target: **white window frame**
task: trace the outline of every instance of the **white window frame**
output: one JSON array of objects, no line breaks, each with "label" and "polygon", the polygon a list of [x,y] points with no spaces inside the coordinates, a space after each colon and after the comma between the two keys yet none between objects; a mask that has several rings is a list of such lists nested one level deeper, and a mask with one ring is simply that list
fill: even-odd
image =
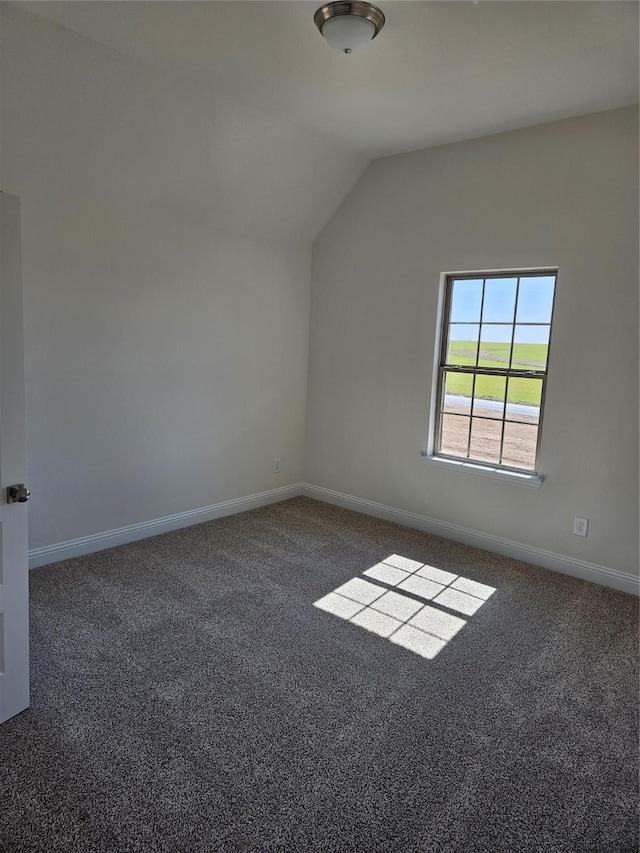
[{"label": "white window frame", "polygon": [[[558,267],[537,267],[524,269],[468,271],[442,273],[434,362],[431,405],[427,451],[423,456],[431,463],[450,470],[464,471],[495,479],[515,482],[539,489],[543,481],[540,457],[545,401],[558,277]],[[479,279],[518,278],[518,288],[520,279],[551,275],[555,277],[554,294],[549,329],[549,343],[545,370],[516,370],[509,367],[503,370],[476,366],[465,366],[458,369],[446,363],[449,334],[452,289],[454,281],[464,279]],[[542,379],[541,401],[536,446],[535,466],[533,470],[469,457],[455,456],[441,452],[439,448],[442,428],[442,396],[444,392],[444,378],[447,372],[459,372],[480,375],[520,376]],[[503,324],[515,326],[517,300],[513,322]],[[501,417],[504,437],[505,409]]]}]

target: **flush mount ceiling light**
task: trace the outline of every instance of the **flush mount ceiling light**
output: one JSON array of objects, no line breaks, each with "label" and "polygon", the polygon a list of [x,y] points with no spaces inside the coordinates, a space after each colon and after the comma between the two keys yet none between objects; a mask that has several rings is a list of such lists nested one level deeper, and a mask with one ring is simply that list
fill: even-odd
[{"label": "flush mount ceiling light", "polygon": [[314,21],[318,29],[330,46],[339,51],[349,54],[358,50],[378,35],[385,22],[385,16],[379,8],[369,2],[333,2],[319,7],[314,16]]}]

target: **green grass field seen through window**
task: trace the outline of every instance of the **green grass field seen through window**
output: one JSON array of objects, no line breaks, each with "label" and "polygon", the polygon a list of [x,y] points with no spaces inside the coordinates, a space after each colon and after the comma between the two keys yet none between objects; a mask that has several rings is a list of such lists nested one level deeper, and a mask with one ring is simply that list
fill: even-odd
[{"label": "green grass field seen through window", "polygon": [[[510,379],[506,390],[504,377],[479,375],[476,379],[475,396],[484,399],[504,400],[506,396],[508,402],[524,403],[539,406],[541,401],[542,380],[533,378],[515,377]],[[513,368],[524,370],[545,370],[549,344],[532,344],[514,343]],[[509,364],[510,343],[481,342],[478,362],[479,366],[507,368]],[[449,343],[447,363],[463,366],[475,365],[478,342],[453,340]],[[472,374],[456,373],[448,373],[446,379],[445,393],[467,396],[471,396],[473,379]]]}]

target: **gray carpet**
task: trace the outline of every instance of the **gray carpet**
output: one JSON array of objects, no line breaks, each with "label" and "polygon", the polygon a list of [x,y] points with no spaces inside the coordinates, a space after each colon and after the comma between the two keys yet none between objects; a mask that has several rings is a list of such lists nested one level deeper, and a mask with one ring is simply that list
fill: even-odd
[{"label": "gray carpet", "polygon": [[[304,498],[297,499],[34,571],[31,575],[32,631],[32,707],[0,729],[0,848],[4,851],[190,851],[361,851],[365,853],[518,853],[630,853],[637,850],[638,602],[633,597]],[[356,603],[363,587],[422,614],[413,629],[386,622],[379,610]],[[386,582],[363,573],[378,563],[378,576],[394,564]],[[329,609],[344,608],[343,618],[313,605],[322,599]]]}]

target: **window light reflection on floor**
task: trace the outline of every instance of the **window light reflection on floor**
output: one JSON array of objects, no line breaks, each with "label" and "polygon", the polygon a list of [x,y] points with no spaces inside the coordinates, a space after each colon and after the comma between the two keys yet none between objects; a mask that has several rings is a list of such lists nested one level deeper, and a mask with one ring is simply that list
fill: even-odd
[{"label": "window light reflection on floor", "polygon": [[[496,590],[492,587],[452,573],[394,554],[363,572],[364,577],[353,578],[315,602],[314,606],[363,628],[428,659],[433,659],[468,621],[448,611],[452,610],[471,617]],[[436,607],[424,603],[429,600],[440,606]]]}]

